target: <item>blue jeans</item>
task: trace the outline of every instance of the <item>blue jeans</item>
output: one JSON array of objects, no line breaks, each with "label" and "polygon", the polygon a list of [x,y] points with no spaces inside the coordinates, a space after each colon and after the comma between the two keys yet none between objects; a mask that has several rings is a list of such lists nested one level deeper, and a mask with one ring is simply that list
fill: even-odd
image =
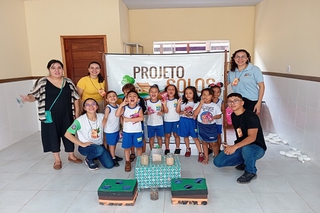
[{"label": "blue jeans", "polygon": [[238,149],[231,155],[227,155],[223,152],[220,152],[217,157],[214,158],[213,163],[216,167],[235,166],[241,164],[245,164],[245,171],[256,174],[257,170],[255,165],[256,161],[264,156],[265,152],[260,146],[253,144],[250,145],[247,145],[243,147]]},{"label": "blue jeans", "polygon": [[79,146],[78,149],[79,153],[87,157],[90,161],[96,159],[98,159],[105,168],[113,168],[114,164],[111,156],[109,152],[103,145],[91,144],[90,146],[84,147]]}]

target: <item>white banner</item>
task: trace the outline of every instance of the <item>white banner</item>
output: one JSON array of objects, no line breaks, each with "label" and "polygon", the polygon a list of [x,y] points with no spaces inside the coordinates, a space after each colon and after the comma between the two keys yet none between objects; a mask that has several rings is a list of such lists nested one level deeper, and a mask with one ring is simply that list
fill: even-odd
[{"label": "white banner", "polygon": [[182,94],[185,87],[190,86],[195,86],[199,93],[210,84],[216,82],[224,82],[224,53],[204,53],[202,54],[183,54],[161,55],[136,55],[106,54],[107,81],[108,85],[108,90],[112,90],[116,91],[119,97],[123,98],[122,90],[122,86],[127,83],[131,83],[134,84],[141,97],[146,98],[148,97],[149,87],[154,84],[157,84],[162,92],[167,84],[173,84],[177,86],[179,92]]}]

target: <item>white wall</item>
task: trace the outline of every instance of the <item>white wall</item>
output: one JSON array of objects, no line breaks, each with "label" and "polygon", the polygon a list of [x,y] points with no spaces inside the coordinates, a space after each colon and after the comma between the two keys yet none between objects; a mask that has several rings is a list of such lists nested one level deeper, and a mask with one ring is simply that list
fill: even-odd
[{"label": "white wall", "polygon": [[23,107],[19,107],[16,101],[16,97],[20,97],[20,94],[27,94],[32,87],[34,82],[32,79],[27,81],[22,81],[11,83],[4,83],[0,84],[0,98],[1,96],[0,113],[0,150],[40,130],[38,118],[36,103],[26,103]]},{"label": "white wall", "polygon": [[312,160],[316,165],[320,166],[320,116],[320,82],[315,82],[302,80],[290,79],[282,77],[264,76],[265,80],[266,90],[264,98],[266,102],[263,106],[261,116],[261,120],[263,127],[265,133],[269,132],[278,134],[282,138],[288,140],[289,145],[297,148],[312,158]]}]

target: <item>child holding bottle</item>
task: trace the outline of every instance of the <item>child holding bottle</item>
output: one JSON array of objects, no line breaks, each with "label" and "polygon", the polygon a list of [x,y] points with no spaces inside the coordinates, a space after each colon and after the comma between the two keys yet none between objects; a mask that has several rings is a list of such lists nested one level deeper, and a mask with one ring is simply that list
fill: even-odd
[{"label": "child holding bottle", "polygon": [[181,150],[180,147],[180,138],[177,133],[178,133],[178,129],[180,117],[180,115],[176,110],[177,105],[179,98],[179,96],[178,91],[176,86],[171,84],[166,86],[164,92],[168,95],[162,99],[167,99],[165,100],[163,105],[164,109],[164,124],[165,142],[165,146],[166,148],[164,154],[170,153],[170,147],[169,149],[170,139],[171,135],[173,134],[175,141],[176,148],[175,149],[174,153],[175,155],[179,155]]},{"label": "child holding bottle", "polygon": [[150,87],[149,92],[150,99],[146,102],[147,111],[146,114],[148,115],[147,120],[147,128],[149,141],[150,149],[151,150],[153,150],[155,137],[157,138],[157,141],[160,148],[162,147],[162,137],[164,136],[163,117],[162,119],[163,111],[162,103],[167,101],[163,99],[162,100],[164,101],[160,101],[158,98],[160,92],[158,87],[159,86],[155,84]]},{"label": "child holding bottle", "polygon": [[122,148],[124,148],[124,152],[126,161],[125,166],[125,171],[130,173],[131,169],[130,152],[132,147],[136,147],[137,155],[141,157],[143,144],[142,135],[142,130],[141,121],[143,121],[143,115],[142,108],[138,105],[139,97],[138,93],[134,90],[128,92],[124,100],[119,106],[116,112],[117,117],[123,116],[123,131]]},{"label": "child holding bottle", "polygon": [[107,103],[108,103],[105,109],[104,117],[102,122],[103,124],[104,130],[106,137],[107,144],[109,145],[109,150],[113,160],[114,164],[115,167],[119,167],[119,164],[117,158],[116,160],[115,152],[116,146],[119,139],[120,124],[120,120],[118,116],[117,118],[115,114],[119,106],[118,107],[117,100],[118,98],[116,92],[111,90],[107,92],[106,97]]},{"label": "child holding bottle", "polygon": [[182,97],[178,101],[177,105],[176,110],[180,115],[178,134],[179,136],[184,138],[184,141],[186,145],[186,150],[185,157],[190,157],[191,153],[190,143],[189,138],[191,136],[195,142],[197,149],[199,154],[198,159],[199,162],[202,162],[203,158],[200,142],[198,138],[198,134],[197,123],[195,119],[193,111],[197,108],[197,106],[199,103],[199,98],[197,94],[196,88],[193,86],[189,86],[184,89],[184,93]]},{"label": "child holding bottle", "polygon": [[202,145],[204,152],[204,158],[202,162],[204,164],[208,164],[208,144],[212,148],[215,156],[217,156],[219,152],[219,148],[217,143],[217,139],[218,135],[216,125],[216,119],[221,118],[221,110],[218,105],[213,102],[213,96],[214,94],[212,88],[206,88],[201,91],[201,100],[199,104],[195,110],[194,113],[197,117],[199,139],[202,141]]}]

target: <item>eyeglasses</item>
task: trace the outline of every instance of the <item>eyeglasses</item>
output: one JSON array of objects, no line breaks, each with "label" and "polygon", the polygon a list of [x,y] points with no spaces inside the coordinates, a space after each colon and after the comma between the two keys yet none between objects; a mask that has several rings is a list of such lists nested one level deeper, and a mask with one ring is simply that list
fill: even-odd
[{"label": "eyeglasses", "polygon": [[89,107],[92,106],[93,107],[97,105],[95,102],[90,103],[92,104],[87,103],[86,102],[85,107]]},{"label": "eyeglasses", "polygon": [[236,56],[233,58],[238,59],[247,59],[247,56],[243,55],[244,56]]},{"label": "eyeglasses", "polygon": [[237,104],[242,100],[238,99],[236,99],[232,101],[228,101],[226,102],[230,105],[233,104]]}]

